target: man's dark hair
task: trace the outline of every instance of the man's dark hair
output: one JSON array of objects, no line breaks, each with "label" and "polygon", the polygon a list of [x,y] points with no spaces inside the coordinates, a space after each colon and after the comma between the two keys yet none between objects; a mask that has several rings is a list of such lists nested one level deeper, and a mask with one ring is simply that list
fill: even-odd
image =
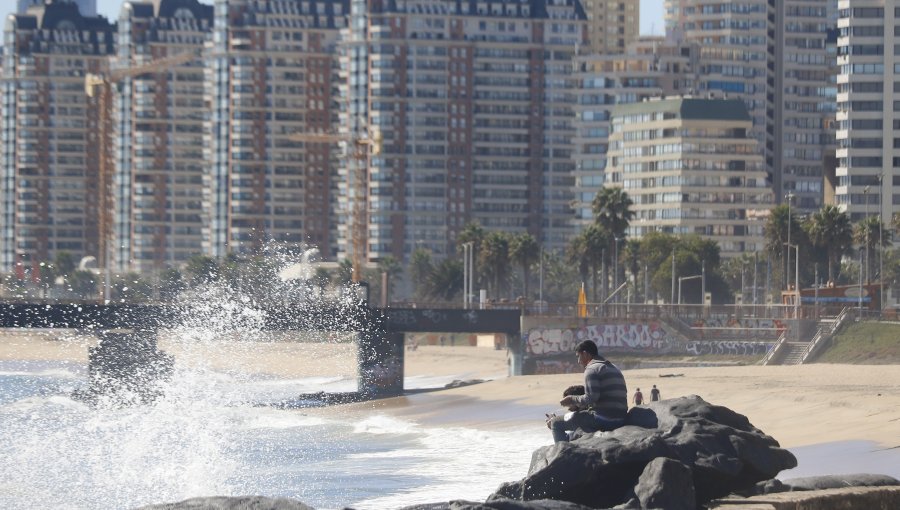
[{"label": "man's dark hair", "polygon": [[584,351],[588,353],[595,358],[599,356],[597,345],[593,341],[589,340],[585,340],[577,345],[575,349],[576,353]]}]

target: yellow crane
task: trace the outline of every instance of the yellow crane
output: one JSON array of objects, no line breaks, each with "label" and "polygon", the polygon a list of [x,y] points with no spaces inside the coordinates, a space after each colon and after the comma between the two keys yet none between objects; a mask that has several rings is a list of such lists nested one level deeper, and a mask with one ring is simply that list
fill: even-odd
[{"label": "yellow crane", "polygon": [[350,215],[351,219],[349,227],[352,246],[351,254],[352,272],[352,281],[357,282],[361,281],[365,254],[366,254],[367,224],[366,218],[368,193],[367,186],[367,165],[369,154],[378,155],[381,149],[381,134],[377,132],[371,136],[355,137],[349,134],[317,133],[293,133],[289,138],[294,141],[326,144],[347,143],[346,157],[357,161],[352,178],[352,188],[348,190],[348,200],[350,200]]},{"label": "yellow crane", "polygon": [[115,69],[103,74],[88,73],[85,77],[85,93],[90,98],[97,98],[99,126],[99,166],[98,241],[98,264],[107,270],[112,262],[109,251],[111,239],[113,237],[111,216],[114,204],[113,176],[115,167],[112,151],[112,139],[113,125],[111,100],[113,85],[126,78],[162,72],[195,59],[200,55],[195,52],[187,52],[169,57],[162,58],[129,68]]}]

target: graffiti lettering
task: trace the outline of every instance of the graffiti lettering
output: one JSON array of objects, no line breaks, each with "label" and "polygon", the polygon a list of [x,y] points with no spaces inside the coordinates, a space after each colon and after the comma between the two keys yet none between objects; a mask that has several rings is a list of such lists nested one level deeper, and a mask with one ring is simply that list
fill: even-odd
[{"label": "graffiti lettering", "polygon": [[686,343],[685,350],[688,354],[695,355],[722,354],[720,355],[757,355],[761,356],[766,354],[773,344],[765,342],[737,341],[695,341]]},{"label": "graffiti lettering", "polygon": [[692,324],[692,328],[701,339],[759,339],[764,340],[769,339],[774,340],[783,332],[786,326],[781,320],[768,318],[746,318],[738,319],[727,316],[716,316],[703,319],[699,319]]},{"label": "graffiti lettering", "polygon": [[672,336],[658,322],[638,323],[591,325],[579,328],[551,329],[535,328],[522,334],[526,349],[526,355],[535,356],[545,356],[571,352],[577,344],[585,340],[591,340],[601,348],[635,352],[664,352],[672,350],[676,344],[676,338]]}]

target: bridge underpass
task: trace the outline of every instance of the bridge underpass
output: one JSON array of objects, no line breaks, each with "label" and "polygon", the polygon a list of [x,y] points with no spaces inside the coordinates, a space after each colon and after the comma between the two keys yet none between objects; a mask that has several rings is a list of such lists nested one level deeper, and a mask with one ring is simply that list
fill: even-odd
[{"label": "bridge underpass", "polygon": [[[260,329],[274,331],[356,332],[357,338],[357,393],[350,398],[357,399],[396,396],[404,392],[404,334],[409,333],[498,333],[507,335],[514,360],[519,359],[520,315],[519,310],[487,310],[400,308],[379,309],[362,306],[352,307],[340,306],[279,306],[258,308]],[[98,347],[90,356],[94,371],[117,365],[121,360],[103,358],[105,351],[109,356],[126,357],[145,356],[157,359],[156,332],[180,324],[192,312],[185,307],[139,304],[66,304],[0,303],[0,328],[74,329],[99,333],[103,342],[117,342],[121,344],[102,350]]]}]

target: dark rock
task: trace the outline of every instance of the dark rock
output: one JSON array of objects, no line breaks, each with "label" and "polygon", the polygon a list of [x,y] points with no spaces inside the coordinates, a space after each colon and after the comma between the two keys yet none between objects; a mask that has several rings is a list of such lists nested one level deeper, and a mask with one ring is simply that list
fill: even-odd
[{"label": "dark rock", "polygon": [[[740,490],[751,490],[757,482],[773,478],[779,472],[796,466],[796,459],[791,453],[779,447],[776,441],[751,425],[746,417],[724,407],[711,405],[699,397],[692,396],[652,403],[629,412],[626,426],[613,431],[584,434],[572,442],[543,447],[535,451],[528,474],[523,480],[502,485],[493,497],[531,501],[545,499],[564,500],[595,508],[608,508],[626,504],[636,496],[635,489],[648,464],[661,457],[681,462],[690,472],[698,505]],[[660,508],[681,508],[681,502],[659,503]],[[651,428],[636,425],[651,425],[655,423],[657,427]]]},{"label": "dark rock", "polygon": [[817,490],[837,488],[858,487],[895,486],[900,484],[900,480],[887,475],[860,473],[862,474],[830,475],[796,478],[785,480],[781,484],[789,491],[800,491]]},{"label": "dark rock", "polygon": [[272,498],[260,496],[241,496],[239,497],[203,497],[193,498],[179,502],[146,506],[135,510],[316,510],[300,501],[284,498]]},{"label": "dark rock", "polygon": [[450,510],[591,510],[587,507],[566,501],[550,500],[519,501],[501,498],[489,500],[484,503],[480,503],[464,501],[452,501],[449,506]]},{"label": "dark rock", "polygon": [[648,464],[639,478],[634,490],[636,496],[640,504],[640,508],[664,508],[668,510],[692,510],[696,509],[696,503],[691,470],[680,462],[666,458],[656,458]]}]

